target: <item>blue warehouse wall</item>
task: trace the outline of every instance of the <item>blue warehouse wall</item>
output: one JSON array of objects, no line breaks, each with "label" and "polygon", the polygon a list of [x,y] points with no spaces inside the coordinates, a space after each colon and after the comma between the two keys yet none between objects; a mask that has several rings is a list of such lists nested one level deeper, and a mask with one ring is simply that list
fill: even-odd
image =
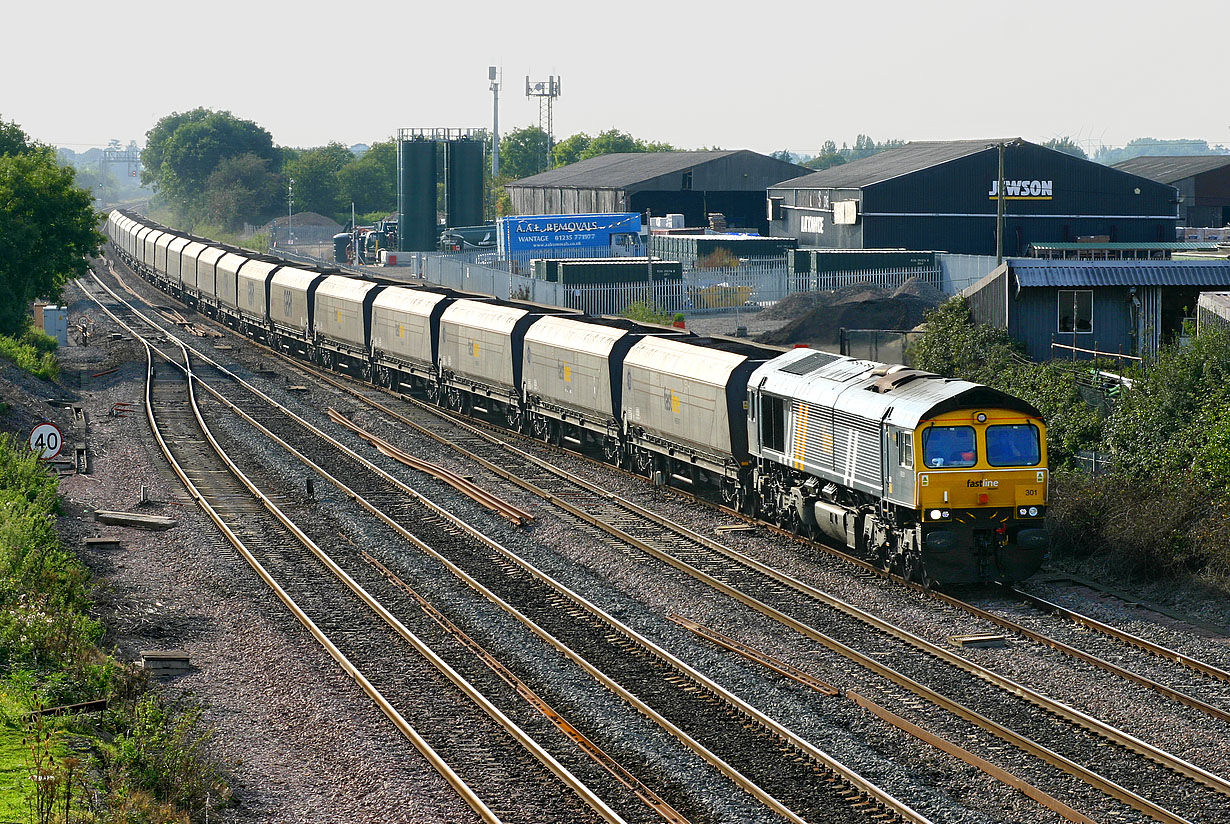
[{"label": "blue warehouse wall", "polygon": [[[1091,333],[1060,333],[1058,321],[1058,294],[1061,290],[1056,287],[1035,287],[1022,289],[1018,296],[1010,295],[1008,302],[1008,330],[1011,337],[1024,345],[1027,356],[1036,361],[1043,361],[1055,358],[1073,358],[1073,352],[1061,349],[1052,349],[1052,343],[1116,354],[1134,354],[1136,320],[1129,290],[1124,287],[1101,287],[1093,289],[1093,328]],[[1076,359],[1089,359],[1090,355],[1075,353]]]}]

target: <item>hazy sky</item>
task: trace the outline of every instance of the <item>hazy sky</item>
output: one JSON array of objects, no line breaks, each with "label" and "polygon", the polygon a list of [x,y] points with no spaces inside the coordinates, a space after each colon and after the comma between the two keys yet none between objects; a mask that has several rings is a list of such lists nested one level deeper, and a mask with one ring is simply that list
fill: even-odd
[{"label": "hazy sky", "polygon": [[1022,136],[1035,142],[1068,134],[1088,147],[1119,145],[1134,137],[1191,138],[1230,145],[1225,63],[1230,47],[1230,1],[1162,3],[1033,0],[1029,2],[856,2],[572,2],[262,2],[69,2],[7,4],[1,64],[0,119],[15,121],[37,140],[81,151],[112,139],[141,141],[160,116],[201,106],[227,110],[265,126],[278,144],[304,147],[338,140],[348,145],[386,139],[400,127],[490,127],[492,104],[486,68],[502,66],[500,131],[537,123],[538,107],[524,97],[525,78],[562,77],[562,95],[555,104],[555,136],[613,128],[685,148],[717,147],[814,153],[825,138],[853,143],[856,134],[917,140]]}]

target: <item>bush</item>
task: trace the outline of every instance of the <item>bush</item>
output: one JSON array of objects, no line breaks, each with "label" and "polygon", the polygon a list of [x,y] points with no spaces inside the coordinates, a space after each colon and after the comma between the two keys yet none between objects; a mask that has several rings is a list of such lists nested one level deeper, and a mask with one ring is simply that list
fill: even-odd
[{"label": "bush", "polygon": [[53,337],[38,329],[32,327],[25,332],[20,341],[23,344],[31,346],[40,354],[44,354],[54,352],[58,349],[58,341]]},{"label": "bush", "polygon": [[126,795],[143,794],[184,809],[198,808],[204,805],[208,793],[216,801],[226,795],[225,782],[205,753],[205,748],[212,736],[212,731],[202,724],[200,707],[167,705],[158,695],[145,694],[135,705],[126,731],[115,738],[109,778],[113,792],[119,791]]},{"label": "bush", "polygon": [[628,305],[622,314],[626,317],[640,323],[664,325],[670,326],[675,316],[651,301],[638,301]]},{"label": "bush", "polygon": [[[40,352],[35,344],[27,343],[8,336],[0,336],[0,356],[13,363],[20,369],[39,378],[46,380],[55,380],[59,374],[59,365],[53,353],[55,340],[48,338],[53,345],[49,350]],[[27,332],[25,337],[29,338],[31,333]],[[37,333],[44,338],[48,336]]]},{"label": "bush", "polygon": [[1094,478],[1080,472],[1064,471],[1052,473],[1048,527],[1056,557],[1070,561],[1098,563],[1116,576],[1140,579],[1162,579],[1198,574],[1215,581],[1230,582],[1230,519],[1224,509],[1214,503],[1207,488],[1191,476],[1162,480],[1131,480],[1120,474],[1110,474]]}]

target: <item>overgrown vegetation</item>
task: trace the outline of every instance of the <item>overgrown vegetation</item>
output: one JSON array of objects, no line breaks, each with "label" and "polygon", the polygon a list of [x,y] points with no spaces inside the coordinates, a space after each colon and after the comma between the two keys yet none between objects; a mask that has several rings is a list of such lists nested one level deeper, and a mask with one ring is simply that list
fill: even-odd
[{"label": "overgrown vegetation", "polygon": [[662,325],[670,325],[677,319],[683,319],[676,314],[670,313],[652,301],[644,300],[630,303],[622,315],[637,322]]},{"label": "overgrown vegetation", "polygon": [[14,364],[19,368],[36,377],[46,380],[55,380],[59,373],[59,364],[54,353],[58,345],[56,340],[39,330],[31,328],[19,337],[0,336],[0,356]]},{"label": "overgrown vegetation", "polygon": [[[1042,411],[1048,427],[1052,474],[1048,525],[1057,557],[1093,562],[1120,576],[1155,579],[1194,575],[1223,587],[1230,586],[1230,329],[1207,330],[1189,344],[1164,347],[1154,358],[1126,375],[1132,383],[1121,388],[1104,419],[1082,396],[1079,370],[1090,368],[1088,362],[1075,366],[1069,362],[1032,363],[1021,357],[1003,330],[972,323],[966,301],[954,297],[927,316],[928,331],[910,351],[916,367],[993,386],[1030,401]],[[1097,450],[1110,458],[1110,470],[1096,477],[1073,468],[1072,459],[1079,450]]]},{"label": "overgrown vegetation", "polygon": [[[98,648],[104,628],[90,616],[89,575],[78,559],[60,542],[54,519],[59,510],[58,483],[37,458],[11,435],[0,436],[0,665],[5,676],[0,688],[0,749],[6,781],[0,788],[0,810],[22,805],[29,820],[40,823],[66,821],[89,801],[90,813],[75,820],[130,822],[190,822],[205,806],[207,793],[216,802],[229,794],[220,771],[203,753],[211,733],[201,722],[199,708],[170,703],[150,689],[142,673],[103,654]],[[38,709],[105,699],[108,707],[102,714],[45,716]],[[10,764],[19,757],[21,769],[13,771]]]}]

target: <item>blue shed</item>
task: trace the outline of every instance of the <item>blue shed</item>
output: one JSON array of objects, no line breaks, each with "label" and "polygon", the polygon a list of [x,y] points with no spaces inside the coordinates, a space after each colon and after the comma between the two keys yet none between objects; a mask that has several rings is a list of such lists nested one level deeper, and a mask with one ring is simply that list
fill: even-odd
[{"label": "blue shed", "polygon": [[1156,351],[1161,344],[1175,340],[1182,330],[1184,319],[1194,317],[1200,292],[1222,291],[1230,287],[1230,261],[1089,261],[1010,258],[993,272],[961,293],[970,301],[974,321],[1007,329],[1012,338],[1022,344],[1031,360],[1042,361],[1058,357],[1145,356]]}]

